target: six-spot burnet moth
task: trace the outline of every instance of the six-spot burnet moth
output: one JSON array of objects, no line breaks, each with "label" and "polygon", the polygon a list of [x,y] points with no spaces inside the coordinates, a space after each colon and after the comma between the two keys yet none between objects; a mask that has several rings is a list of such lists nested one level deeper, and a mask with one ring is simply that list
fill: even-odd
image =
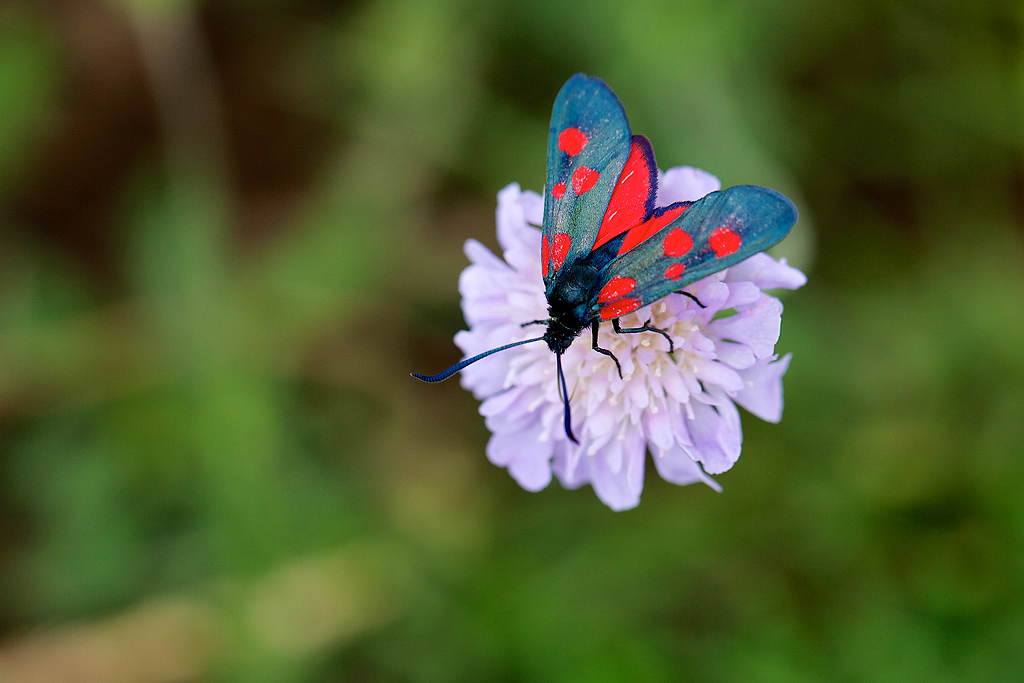
[{"label": "six-spot burnet moth", "polygon": [[685,286],[750,257],[784,239],[797,219],[796,207],[776,190],[746,185],[713,192],[694,202],[679,202],[656,210],[657,172],[653,151],[646,137],[631,134],[625,112],[613,91],[600,79],[576,73],[561,89],[554,104],[550,126],[541,254],[542,268],[549,318],[523,322],[547,325],[544,335],[500,346],[462,361],[434,376],[412,375],[429,383],[442,381],[482,358],[523,344],[544,341],[555,354],[560,395],[564,404],[564,427],[568,438],[577,443],[571,429],[569,398],[561,362],[562,354],[588,325],[592,330],[592,349],[619,363],[611,351],[598,347],[599,323],[610,320],[616,333],[654,332],[664,335],[673,351],[670,335],[647,324],[636,328],[620,328],[619,317],[652,303]]}]

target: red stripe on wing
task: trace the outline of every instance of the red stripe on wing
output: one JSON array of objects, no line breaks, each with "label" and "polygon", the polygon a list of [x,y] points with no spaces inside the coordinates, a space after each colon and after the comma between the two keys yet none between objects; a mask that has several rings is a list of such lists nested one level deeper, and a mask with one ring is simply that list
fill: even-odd
[{"label": "red stripe on wing", "polygon": [[604,215],[593,249],[597,249],[610,240],[638,225],[649,218],[653,204],[653,198],[656,191],[657,173],[652,150],[648,141],[643,136],[635,135],[632,139],[630,152],[610,199],[608,207]]},{"label": "red stripe on wing", "polygon": [[686,210],[690,202],[681,205],[677,204],[666,208],[664,212],[632,228],[627,234],[617,255],[622,255],[635,247],[656,233],[674,220]]}]

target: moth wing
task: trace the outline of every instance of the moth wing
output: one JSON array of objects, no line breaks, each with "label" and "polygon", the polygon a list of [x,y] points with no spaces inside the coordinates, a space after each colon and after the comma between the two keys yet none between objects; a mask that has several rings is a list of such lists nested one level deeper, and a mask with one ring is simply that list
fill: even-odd
[{"label": "moth wing", "polygon": [[628,157],[610,198],[592,250],[595,250],[622,234],[645,222],[652,216],[658,187],[658,173],[653,150],[647,138],[641,135],[633,135]]},{"label": "moth wing", "polygon": [[[603,271],[590,308],[592,317],[607,321],[651,303],[687,285],[730,266],[772,246],[784,238],[797,220],[797,210],[790,200],[773,190],[748,184],[710,193],[696,202],[673,205],[649,221],[663,220],[670,211],[678,211],[674,218],[608,264]],[[635,229],[642,235],[644,226]]]},{"label": "moth wing", "polygon": [[614,190],[631,150],[631,134],[625,113],[616,95],[601,79],[578,74],[569,79],[559,92],[553,108],[549,133],[547,174],[544,203],[542,266],[547,291],[551,293],[558,273],[589,253],[593,247]]}]

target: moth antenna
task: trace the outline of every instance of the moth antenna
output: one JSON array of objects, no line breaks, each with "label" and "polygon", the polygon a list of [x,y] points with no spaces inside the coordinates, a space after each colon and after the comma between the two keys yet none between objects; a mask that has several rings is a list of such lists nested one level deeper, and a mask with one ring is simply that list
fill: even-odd
[{"label": "moth antenna", "polygon": [[426,382],[433,383],[444,381],[467,366],[490,355],[518,346],[533,342],[542,341],[545,337],[540,337],[511,343],[486,351],[473,357],[459,362],[438,374],[429,376],[416,373],[409,373],[414,377]]},{"label": "moth antenna", "polygon": [[561,353],[556,353],[556,359],[557,371],[561,396],[564,404],[564,427],[566,434],[572,442],[579,444],[579,442],[572,432],[571,425],[571,415],[568,394],[561,361]]}]

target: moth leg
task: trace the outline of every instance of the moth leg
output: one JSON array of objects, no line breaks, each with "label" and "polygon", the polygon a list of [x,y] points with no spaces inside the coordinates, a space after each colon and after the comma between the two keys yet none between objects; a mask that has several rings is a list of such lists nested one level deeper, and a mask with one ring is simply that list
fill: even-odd
[{"label": "moth leg", "polygon": [[619,319],[615,318],[612,322],[614,331],[618,333],[638,333],[647,331],[651,332],[655,332],[663,336],[668,342],[670,346],[670,355],[674,350],[674,344],[670,335],[665,331],[651,326],[649,321],[641,327],[635,328],[621,328],[619,324]]},{"label": "moth leg", "polygon": [[540,324],[548,324],[550,321],[550,319],[546,320],[537,320],[524,323],[520,326],[524,328],[531,325]]},{"label": "moth leg", "polygon": [[683,295],[689,298],[695,302],[701,309],[706,308],[706,306],[700,302],[698,298],[694,295],[686,291],[678,290],[677,294],[678,293]]},{"label": "moth leg", "polygon": [[609,350],[598,347],[598,339],[599,321],[595,320],[591,324],[592,330],[592,349],[602,354],[611,358],[615,363],[620,379],[624,377],[623,376],[620,364],[616,356]]}]

